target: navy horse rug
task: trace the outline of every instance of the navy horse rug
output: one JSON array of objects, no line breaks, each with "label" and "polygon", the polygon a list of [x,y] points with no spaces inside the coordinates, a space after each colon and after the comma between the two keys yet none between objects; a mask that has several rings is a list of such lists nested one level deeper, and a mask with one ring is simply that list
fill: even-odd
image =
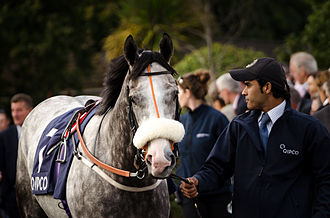
[{"label": "navy horse rug", "polygon": [[82,133],[89,120],[95,115],[98,102],[85,107],[76,108],[65,113],[57,117],[50,122],[45,129],[39,141],[34,160],[32,177],[31,178],[31,183],[32,193],[37,195],[53,193],[53,197],[56,199],[66,199],[66,183],[67,177],[74,154],[77,150],[77,146],[79,141],[76,130],[76,121],[78,112],[83,112],[79,121],[79,127]]}]

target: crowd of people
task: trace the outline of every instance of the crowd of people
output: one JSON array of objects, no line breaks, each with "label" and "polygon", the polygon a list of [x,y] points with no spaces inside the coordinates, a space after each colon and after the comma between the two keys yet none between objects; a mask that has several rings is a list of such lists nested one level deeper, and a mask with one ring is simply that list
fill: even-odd
[{"label": "crowd of people", "polygon": [[[189,183],[179,182],[176,187],[176,202],[180,204],[184,217],[235,217],[239,218],[270,217],[330,217],[330,105],[330,69],[319,71],[315,58],[307,52],[292,53],[288,67],[271,58],[259,58],[244,68],[230,71],[217,78],[209,88],[210,73],[206,70],[197,70],[178,78],[179,103],[182,108],[187,108],[187,112],[181,115],[180,120],[185,128],[185,136],[179,144],[180,161],[176,172],[178,176],[188,178]],[[28,95],[19,93],[10,98],[12,122],[5,110],[0,110],[0,217],[5,218],[19,217],[15,194],[15,179],[18,142],[22,124],[33,107],[32,98]]]},{"label": "crowd of people", "polygon": [[[329,70],[318,71],[316,59],[308,52],[297,52],[291,56],[289,67],[286,67],[273,58],[259,58],[244,68],[231,70],[219,77],[210,89],[211,104],[227,117],[231,121],[221,133],[205,161],[200,164],[200,168],[185,175],[189,182],[179,182],[178,191],[187,198],[199,202],[205,194],[220,187],[226,187],[228,179],[232,179],[233,190],[232,196],[232,216],[237,218],[268,217],[330,217],[330,151],[329,124],[330,120],[329,109]],[[190,217],[227,217],[227,212],[220,213],[222,205],[218,203],[219,213],[215,215],[201,209],[199,215]],[[240,93],[245,99],[245,110],[241,113],[237,111]],[[187,141],[185,137],[181,143],[185,150],[189,150],[189,146],[200,146],[195,142],[186,145]],[[190,138],[191,131],[188,130],[185,136]],[[189,108],[189,113],[193,112],[188,105],[181,105]],[[185,121],[187,115],[182,115],[183,121]],[[184,218],[186,213],[183,208]]]}]

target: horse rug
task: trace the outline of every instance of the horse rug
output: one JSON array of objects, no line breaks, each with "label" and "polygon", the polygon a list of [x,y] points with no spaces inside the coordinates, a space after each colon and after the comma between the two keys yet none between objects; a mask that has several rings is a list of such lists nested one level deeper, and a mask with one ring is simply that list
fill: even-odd
[{"label": "horse rug", "polygon": [[[31,183],[32,193],[38,195],[53,193],[53,197],[56,199],[66,199],[66,185],[67,177],[74,154],[74,145],[72,140],[75,140],[75,144],[78,144],[79,140],[77,133],[73,127],[68,135],[67,140],[63,140],[62,135],[65,135],[66,127],[71,124],[69,122],[77,110],[84,109],[82,107],[71,110],[57,117],[50,122],[45,129],[39,141],[34,160],[32,177],[31,178]],[[82,134],[88,122],[94,115],[97,107],[94,105],[90,110],[81,116],[79,128]]]}]

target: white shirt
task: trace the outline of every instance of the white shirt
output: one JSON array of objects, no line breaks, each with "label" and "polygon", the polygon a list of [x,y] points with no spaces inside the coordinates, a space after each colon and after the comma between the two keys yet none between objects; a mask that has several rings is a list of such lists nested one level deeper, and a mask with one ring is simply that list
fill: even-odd
[{"label": "white shirt", "polygon": [[294,86],[295,89],[297,90],[301,97],[304,97],[305,93],[306,95],[307,89],[307,83],[301,84],[298,82],[296,82]]},{"label": "white shirt", "polygon": [[240,94],[237,94],[232,105],[234,109],[235,110],[236,110],[238,106],[238,102],[240,97]]},{"label": "white shirt", "polygon": [[[268,136],[274,124],[283,114],[285,109],[286,102],[284,99],[283,102],[266,113],[269,115],[271,121],[267,123],[267,124]],[[263,112],[262,112],[258,119],[258,123],[259,127],[260,127],[262,115],[265,113]]]},{"label": "white shirt", "polygon": [[22,127],[18,125],[16,125],[18,136],[18,140],[20,137],[21,129]]}]

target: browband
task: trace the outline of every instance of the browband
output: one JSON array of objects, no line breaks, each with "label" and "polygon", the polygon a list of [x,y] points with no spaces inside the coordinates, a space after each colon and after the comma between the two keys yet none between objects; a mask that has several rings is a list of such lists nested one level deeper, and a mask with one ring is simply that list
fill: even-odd
[{"label": "browband", "polygon": [[141,73],[140,76],[152,76],[166,74],[171,74],[171,72],[169,71],[159,71],[155,72],[152,72],[148,73],[150,72],[146,73]]}]

